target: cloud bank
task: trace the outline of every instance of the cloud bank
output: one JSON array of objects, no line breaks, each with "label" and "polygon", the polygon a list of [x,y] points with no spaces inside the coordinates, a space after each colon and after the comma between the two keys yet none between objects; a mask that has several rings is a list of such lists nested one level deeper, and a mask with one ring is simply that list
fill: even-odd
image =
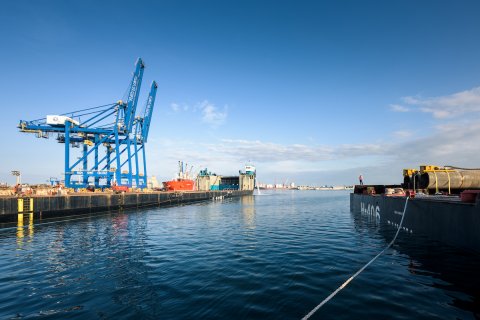
[{"label": "cloud bank", "polygon": [[[206,167],[220,174],[234,174],[248,161],[252,161],[257,167],[260,182],[282,181],[288,178],[298,184],[354,184],[360,172],[364,175],[366,183],[379,184],[400,183],[402,179],[402,169],[427,164],[440,165],[453,165],[461,167],[480,167],[480,157],[478,141],[480,141],[480,121],[478,121],[480,109],[480,87],[448,95],[433,97],[410,96],[401,98],[402,103],[388,105],[391,112],[424,114],[432,117],[431,121],[420,119],[416,122],[411,120],[420,117],[410,117],[405,123],[399,122],[401,129],[392,127],[391,132],[385,132],[377,141],[365,143],[329,145],[310,142],[287,144],[260,139],[250,140],[238,138],[203,141],[173,141],[161,143],[162,163],[157,164],[160,171],[174,172],[176,161],[180,159],[186,160],[198,168]],[[189,109],[199,113],[203,122],[215,127],[223,124],[227,117],[227,106],[220,110],[213,104],[206,100]],[[176,107],[171,107],[182,110],[181,104]]]},{"label": "cloud bank", "polygon": [[385,154],[391,147],[386,144],[363,144],[355,145],[347,144],[336,146],[293,144],[287,145],[257,140],[223,139],[219,143],[207,145],[209,152],[238,157],[240,155],[245,158],[261,161],[273,162],[282,161],[298,161],[313,162],[337,160],[348,158]]},{"label": "cloud bank", "polygon": [[[441,119],[453,118],[468,114],[476,113],[480,113],[480,87],[475,87],[475,88],[444,96],[424,98],[420,96],[412,97],[414,96],[409,96],[402,98],[404,104],[417,109],[422,112],[431,114],[434,118]],[[399,105],[391,105],[390,107],[392,111],[401,112],[405,112],[410,110],[410,108]]]}]

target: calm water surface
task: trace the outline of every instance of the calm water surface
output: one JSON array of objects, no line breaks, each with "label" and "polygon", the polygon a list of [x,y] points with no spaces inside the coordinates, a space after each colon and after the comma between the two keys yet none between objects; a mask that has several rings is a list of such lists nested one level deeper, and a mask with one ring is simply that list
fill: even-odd
[{"label": "calm water surface", "polygon": [[[201,318],[246,319],[298,319],[304,316],[356,271],[386,246],[396,231],[393,227],[380,225],[367,217],[349,212],[349,193],[344,191],[287,191],[177,207],[145,209],[84,217],[75,220],[38,221],[23,228],[0,228],[0,319],[120,319],[197,319]],[[397,243],[334,298],[314,315],[314,319],[474,319],[479,317],[479,256],[422,240],[421,246],[406,234],[400,233]]]}]

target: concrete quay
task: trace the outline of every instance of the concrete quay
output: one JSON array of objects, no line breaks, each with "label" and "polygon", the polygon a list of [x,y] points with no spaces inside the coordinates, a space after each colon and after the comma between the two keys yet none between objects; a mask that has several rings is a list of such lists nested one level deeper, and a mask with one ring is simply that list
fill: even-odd
[{"label": "concrete quay", "polygon": [[0,223],[17,221],[18,216],[20,215],[36,219],[40,218],[68,216],[101,212],[115,211],[122,209],[159,206],[169,206],[178,205],[214,199],[221,199],[253,194],[253,190],[224,190],[220,191],[192,191],[174,192],[122,193],[118,194],[108,193],[86,193],[72,194],[60,196],[39,196],[35,195],[31,196],[18,197],[10,196],[0,197]]}]

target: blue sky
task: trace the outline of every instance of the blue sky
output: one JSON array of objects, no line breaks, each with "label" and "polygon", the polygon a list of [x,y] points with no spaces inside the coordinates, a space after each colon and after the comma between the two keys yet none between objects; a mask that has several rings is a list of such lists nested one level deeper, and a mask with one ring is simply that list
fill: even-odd
[{"label": "blue sky", "polygon": [[144,103],[151,80],[156,80],[159,85],[147,150],[149,172],[161,180],[173,177],[179,159],[195,166],[194,171],[204,167],[220,174],[235,174],[249,160],[256,164],[260,182],[294,181],[298,184],[353,184],[361,172],[367,183],[400,183],[402,169],[427,164],[480,167],[480,44],[478,40],[480,1],[202,1],[2,1],[0,5],[1,65],[0,86],[2,93],[0,128],[4,142],[0,164],[0,181],[14,182],[9,170],[21,170],[24,181],[43,182],[51,176],[60,176],[63,170],[63,147],[54,140],[38,140],[32,135],[19,133],[16,125],[20,119],[30,120],[53,114],[115,102],[125,94],[137,56],[146,62],[140,105]]}]

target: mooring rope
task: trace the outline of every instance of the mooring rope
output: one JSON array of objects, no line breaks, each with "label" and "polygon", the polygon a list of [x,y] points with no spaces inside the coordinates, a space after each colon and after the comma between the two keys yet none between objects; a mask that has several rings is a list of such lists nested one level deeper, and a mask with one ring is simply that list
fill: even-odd
[{"label": "mooring rope", "polygon": [[407,196],[405,203],[404,210],[402,214],[401,220],[395,235],[389,244],[379,253],[360,269],[353,275],[349,278],[333,292],[305,316],[301,319],[304,320],[309,319],[313,314],[330,300],[339,292],[344,288],[355,278],[362,272],[371,264],[381,255],[388,249],[392,246],[396,239],[402,226],[409,198]]}]

